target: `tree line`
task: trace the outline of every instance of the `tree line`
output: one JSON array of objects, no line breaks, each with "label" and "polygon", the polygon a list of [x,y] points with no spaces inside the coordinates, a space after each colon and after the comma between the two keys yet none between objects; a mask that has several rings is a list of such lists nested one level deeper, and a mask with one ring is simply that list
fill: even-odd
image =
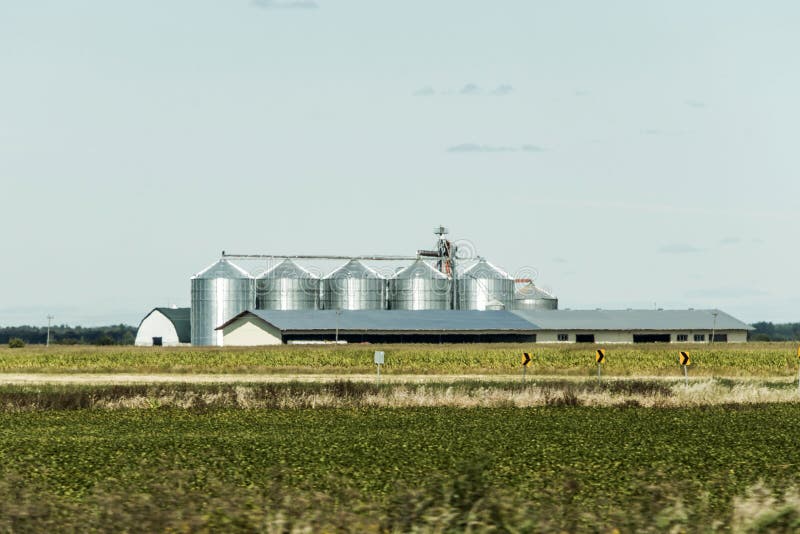
[{"label": "tree line", "polygon": [[793,341],[800,340],[800,323],[780,323],[776,324],[771,322],[758,322],[751,325],[755,329],[748,334],[748,339],[752,341]]},{"label": "tree line", "polygon": [[[95,327],[69,326],[65,325],[55,326],[50,327],[50,343],[62,345],[133,345],[135,338],[137,327],[123,324],[116,325]],[[14,326],[12,327],[0,327],[0,345],[7,345],[10,339],[20,339],[27,344],[45,344],[47,339],[47,327],[29,326]]]}]

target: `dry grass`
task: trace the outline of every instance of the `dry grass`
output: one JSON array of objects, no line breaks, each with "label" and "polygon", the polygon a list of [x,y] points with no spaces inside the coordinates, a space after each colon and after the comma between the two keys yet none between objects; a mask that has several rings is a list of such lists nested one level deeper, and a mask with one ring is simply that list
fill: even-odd
[{"label": "dry grass", "polygon": [[491,407],[578,406],[623,407],[636,406],[657,408],[775,403],[797,403],[800,399],[796,384],[786,379],[767,380],[709,379],[692,379],[687,387],[682,380],[607,379],[599,383],[593,379],[554,379],[530,381],[478,381],[474,380],[399,382],[383,383],[342,380],[321,382],[301,381],[270,383],[182,383],[91,385],[54,384],[44,385],[9,385],[0,387],[0,409],[8,411],[27,410],[76,409],[150,409],[168,407],[190,409],[202,408],[283,409],[366,407],[393,407],[398,408],[443,406],[464,408]]}]

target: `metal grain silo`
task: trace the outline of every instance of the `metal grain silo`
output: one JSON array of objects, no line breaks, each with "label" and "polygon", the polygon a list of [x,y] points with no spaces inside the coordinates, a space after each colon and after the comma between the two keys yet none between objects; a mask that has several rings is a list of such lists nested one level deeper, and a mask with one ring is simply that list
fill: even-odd
[{"label": "metal grain silo", "polygon": [[197,346],[222,346],[222,332],[214,330],[238,313],[255,307],[255,281],[248,272],[225,259],[221,260],[191,278],[191,344]]},{"label": "metal grain silo", "polygon": [[358,310],[378,310],[386,308],[386,280],[373,270],[360,261],[354,259],[334,271],[324,278],[322,282],[323,302],[324,309]]},{"label": "metal grain silo", "polygon": [[388,309],[409,310],[440,310],[449,309],[451,280],[447,276],[419,258],[409,266],[401,270],[392,278],[388,280]]},{"label": "metal grain silo", "polygon": [[320,279],[290,259],[285,260],[264,273],[256,279],[256,309],[275,310],[302,310],[317,309],[319,305]]},{"label": "metal grain silo", "polygon": [[515,284],[513,278],[484,259],[482,259],[460,274],[458,281],[458,294],[459,309],[466,310],[477,310],[498,309],[496,300],[506,308],[511,308],[514,295]]},{"label": "metal grain silo", "polygon": [[558,299],[549,293],[535,286],[532,282],[529,282],[516,291],[513,303],[512,308],[516,310],[528,310],[547,309],[554,310],[558,309]]}]

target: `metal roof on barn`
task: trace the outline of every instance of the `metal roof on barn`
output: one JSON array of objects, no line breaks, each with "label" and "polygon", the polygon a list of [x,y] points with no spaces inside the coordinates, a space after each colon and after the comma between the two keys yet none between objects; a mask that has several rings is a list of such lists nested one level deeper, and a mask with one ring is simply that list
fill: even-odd
[{"label": "metal roof on barn", "polygon": [[[537,330],[581,330],[594,331],[611,330],[615,331],[700,330],[753,330],[750,326],[720,310],[691,310],[516,310],[512,313],[532,323]],[[716,323],[714,318],[716,312]]]},{"label": "metal roof on barn", "polygon": [[506,311],[495,311],[409,310],[340,310],[295,310],[290,311],[268,310],[249,310],[236,316],[218,328],[220,329],[246,314],[254,316],[268,323],[282,331],[314,331],[318,330],[331,331],[337,328],[341,331],[420,332],[483,332],[492,331],[533,332],[534,326],[523,318]]},{"label": "metal roof on barn", "polygon": [[245,315],[254,316],[282,331],[331,331],[337,328],[342,331],[417,332],[488,332],[493,331],[520,332],[553,331],[664,331],[735,330],[753,330],[750,326],[720,310],[526,310],[504,311],[447,310],[320,310],[249,310],[239,314],[216,329],[220,329]]}]

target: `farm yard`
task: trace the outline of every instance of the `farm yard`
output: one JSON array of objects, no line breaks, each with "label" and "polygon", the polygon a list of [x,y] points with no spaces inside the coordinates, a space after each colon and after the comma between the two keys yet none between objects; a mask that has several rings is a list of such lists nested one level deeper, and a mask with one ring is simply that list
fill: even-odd
[{"label": "farm yard", "polygon": [[[99,532],[116,531],[139,532],[331,532],[528,532],[791,532],[800,528],[800,452],[795,445],[800,426],[796,347],[788,343],[690,347],[693,361],[687,386],[677,362],[678,347],[662,345],[607,347],[607,363],[598,382],[592,346],[387,346],[383,377],[376,379],[371,346],[238,349],[30,348],[0,351],[0,530],[10,532]],[[526,377],[521,374],[520,355],[523,350],[535,355]]]}]

